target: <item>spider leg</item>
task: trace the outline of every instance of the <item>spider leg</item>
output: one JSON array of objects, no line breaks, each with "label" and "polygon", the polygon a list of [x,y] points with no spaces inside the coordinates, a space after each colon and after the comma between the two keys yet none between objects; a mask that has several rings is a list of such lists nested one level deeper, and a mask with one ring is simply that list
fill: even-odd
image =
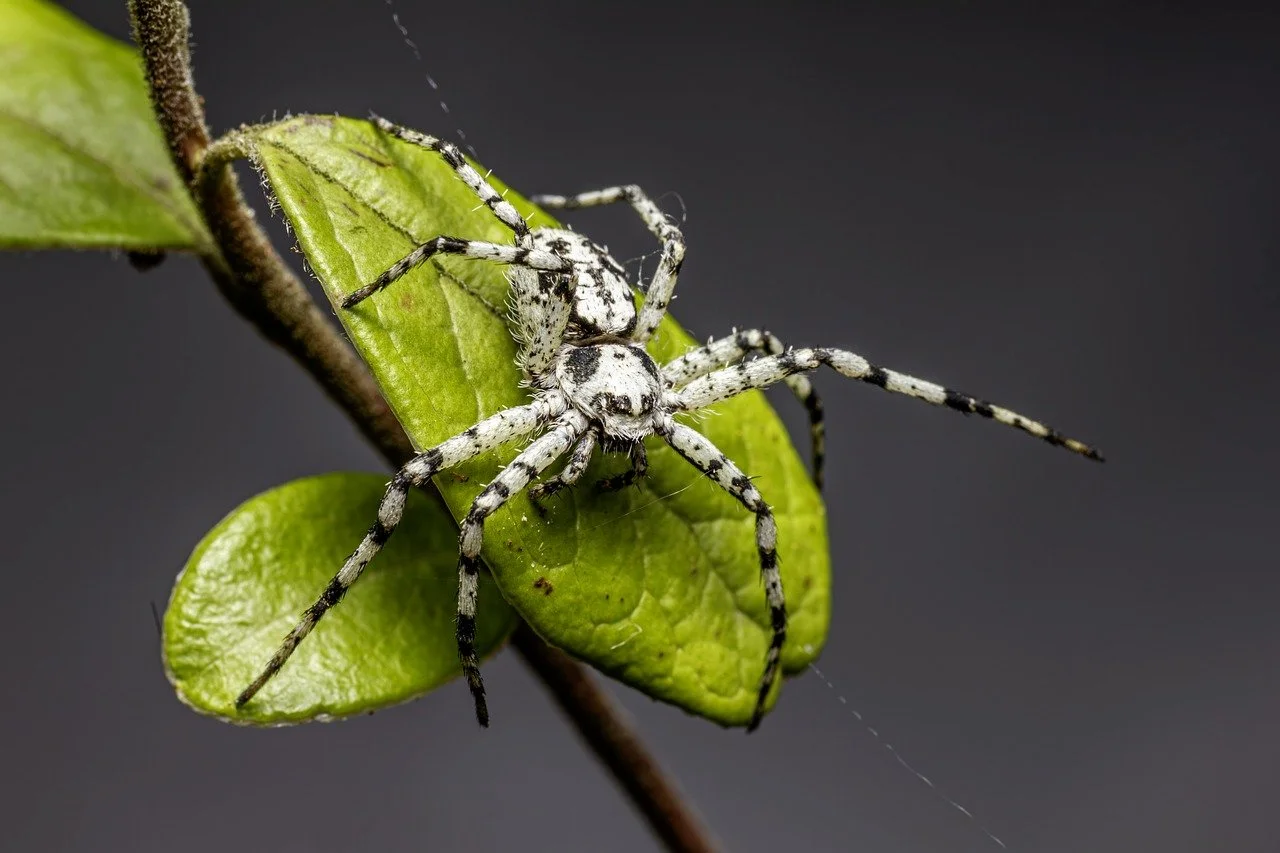
[{"label": "spider leg", "polygon": [[554,427],[531,443],[489,483],[475,500],[460,526],[459,549],[459,579],[457,609],[457,645],[463,671],[473,698],[478,722],[483,728],[488,726],[488,713],[475,645],[476,632],[475,620],[484,520],[521,490],[574,444],[589,425],[584,415],[572,409],[560,418]]},{"label": "spider leg", "polygon": [[643,343],[649,339],[665,314],[673,293],[685,252],[685,243],[682,233],[637,185],[613,187],[572,196],[542,195],[532,197],[531,201],[547,209],[577,209],[603,205],[625,200],[634,208],[649,229],[662,245],[662,255],[653,278],[648,287],[632,340]]},{"label": "spider leg", "polygon": [[396,124],[378,116],[373,116],[372,121],[382,131],[403,141],[437,152],[457,173],[459,177],[493,213],[498,220],[512,230],[518,245],[529,245],[529,227],[517,210],[468,163],[460,150],[452,143]]},{"label": "spider leg", "polygon": [[936,405],[978,415],[1024,431],[1051,444],[1099,461],[1103,459],[1096,449],[1038,422],[1010,410],[927,381],[874,365],[860,355],[834,348],[803,348],[788,351],[782,354],[760,358],[717,371],[695,380],[676,393],[678,408],[685,411],[701,408],[729,398],[750,389],[763,388],[794,374],[810,371],[826,364],[844,376],[875,385],[887,391],[908,395]]},{"label": "spider leg", "polygon": [[764,714],[765,703],[778,674],[781,650],[786,639],[787,615],[776,550],[777,527],[771,511],[758,490],[746,475],[707,438],[695,430],[667,416],[656,430],[677,453],[736,498],[756,516],[756,538],[772,633],[754,710],[747,731],[755,730]]},{"label": "spider leg", "polygon": [[631,464],[627,470],[621,474],[601,479],[597,484],[598,488],[610,491],[615,491],[628,487],[647,475],[648,467],[648,461],[647,452],[642,441],[637,441],[631,445],[628,453]]},{"label": "spider leg", "polygon": [[564,408],[563,398],[552,398],[499,412],[465,431],[414,457],[394,475],[379,506],[376,521],[312,606],[308,608],[257,677],[236,698],[236,707],[243,707],[280,670],[297,647],[329,609],[338,603],[393,533],[402,518],[409,488],[426,484],[432,476],[533,431],[549,417],[557,416]]},{"label": "spider leg", "polygon": [[630,204],[650,231],[660,241],[665,242],[675,227],[657,205],[637,185],[620,185],[570,196],[546,194],[531,196],[530,201],[547,210],[573,210],[601,206],[623,201]]},{"label": "spider leg", "polygon": [[423,243],[383,272],[377,279],[343,298],[340,305],[344,308],[351,308],[368,297],[398,280],[423,262],[436,255],[457,255],[471,259],[487,260],[535,270],[562,273],[572,269],[572,264],[553,252],[525,247],[470,240],[442,235]]},{"label": "spider leg", "polygon": [[[549,384],[541,380],[559,344],[570,310],[566,283],[550,281],[545,288],[536,273],[520,277],[521,266],[512,270],[511,285],[514,312],[523,335],[520,363],[528,379],[541,388]],[[452,143],[396,124],[375,115],[372,122],[383,132],[398,139],[438,153],[497,218],[513,232],[516,246],[527,249],[532,248],[533,240],[527,223],[514,207],[468,163],[459,149]],[[435,253],[446,250],[430,248],[433,241],[428,241],[386,271],[373,283],[346,297],[342,303],[343,307],[350,308],[371,294],[387,286]],[[548,253],[539,253],[523,266],[536,270],[565,271],[561,265],[537,265],[538,257]],[[487,257],[492,260],[505,260],[491,255],[467,255],[471,257]],[[519,258],[503,262],[520,264]],[[452,239],[439,236],[435,241]],[[475,243],[473,248],[488,244]]]},{"label": "spider leg", "polygon": [[[667,363],[662,369],[664,377],[674,388],[680,388],[693,380],[740,361],[751,352],[779,355],[786,351],[783,343],[770,332],[762,330],[740,330],[729,336],[711,342]],[[811,453],[814,482],[818,489],[822,489],[825,452],[825,433],[824,412],[821,400],[808,377],[802,374],[787,376],[784,380],[807,411],[810,423]]]},{"label": "spider leg", "polygon": [[541,503],[544,499],[577,482],[585,471],[597,444],[597,434],[595,430],[587,430],[574,447],[566,464],[560,473],[540,483],[532,485],[528,491],[529,498],[540,511],[545,511]]}]

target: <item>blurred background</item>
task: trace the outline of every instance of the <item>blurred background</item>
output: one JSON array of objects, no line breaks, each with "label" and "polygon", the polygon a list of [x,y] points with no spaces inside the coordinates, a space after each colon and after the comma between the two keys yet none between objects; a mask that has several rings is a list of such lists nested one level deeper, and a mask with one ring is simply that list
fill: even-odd
[{"label": "blurred background", "polygon": [[[792,681],[760,732],[725,731],[614,684],[611,688],[727,850],[993,851],[994,842],[900,766],[836,698],[841,695],[914,765],[1016,851],[1273,851],[1280,780],[1280,575],[1276,566],[1280,215],[1278,13],[1170,3],[990,4],[639,4],[398,1],[426,62],[415,63],[380,0],[195,0],[196,78],[216,131],[290,111],[383,115],[445,136],[462,126],[483,162],[524,192],[570,192],[630,181],[685,204],[690,247],[674,312],[698,336],[763,324],[793,344],[833,344],[1015,407],[1102,447],[1111,461],[1099,467],[1009,431],[825,375],[835,620],[821,667],[834,689],[811,673]],[[108,253],[0,254],[6,296],[3,536],[10,557],[0,611],[5,834],[14,850],[653,850],[656,842],[512,653],[486,668],[496,726],[478,731],[460,683],[405,706],[341,724],[252,732],[199,717],[178,703],[162,675],[153,615],[197,539],[241,500],[291,478],[333,470],[380,468],[377,458],[302,372],[234,316],[194,261],[176,256],[144,276]],[[625,259],[650,250],[649,236],[627,210],[603,210],[571,219]],[[124,1],[68,0],[70,9],[111,34],[128,37]],[[783,391],[775,401],[797,431],[802,417]]]}]

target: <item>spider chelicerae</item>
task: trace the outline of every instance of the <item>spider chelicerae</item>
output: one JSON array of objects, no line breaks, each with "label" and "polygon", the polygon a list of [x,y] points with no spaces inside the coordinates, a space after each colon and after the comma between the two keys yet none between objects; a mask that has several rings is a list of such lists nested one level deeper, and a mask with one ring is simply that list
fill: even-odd
[{"label": "spider chelicerae", "polygon": [[[530,403],[500,411],[411,459],[391,480],[371,528],[256,678],[236,699],[242,707],[276,674],[325,613],[340,601],[400,523],[410,488],[425,486],[432,477],[494,448],[539,433],[478,495],[461,524],[456,633],[458,652],[481,726],[488,726],[488,710],[475,647],[478,576],[485,519],[523,489],[536,501],[578,481],[597,448],[630,453],[629,472],[604,482],[607,487],[622,487],[645,475],[647,464],[643,439],[655,434],[755,515],[756,542],[772,633],[748,730],[758,726],[778,670],[788,625],[776,550],[777,528],[768,504],[747,475],[698,431],[674,418],[755,389],[786,381],[810,413],[814,480],[821,486],[823,450],[822,406],[804,373],[826,365],[844,376],[945,407],[995,420],[1087,457],[1101,460],[1095,449],[1006,408],[874,364],[858,354],[834,348],[787,348],[767,330],[740,330],[658,366],[645,348],[667,311],[686,250],[682,233],[637,186],[619,186],[572,196],[534,196],[531,201],[548,210],[588,208],[622,201],[631,205],[661,245],[661,257],[638,309],[623,267],[602,248],[576,232],[551,228],[530,229],[523,217],[466,160],[454,144],[375,118],[376,126],[393,137],[438,153],[515,238],[511,245],[440,235],[423,243],[373,281],[341,300],[346,310],[386,288],[435,255],[455,255],[509,266],[510,304],[521,370],[533,396]],[[569,458],[560,472],[535,485],[530,484],[566,452]]]}]

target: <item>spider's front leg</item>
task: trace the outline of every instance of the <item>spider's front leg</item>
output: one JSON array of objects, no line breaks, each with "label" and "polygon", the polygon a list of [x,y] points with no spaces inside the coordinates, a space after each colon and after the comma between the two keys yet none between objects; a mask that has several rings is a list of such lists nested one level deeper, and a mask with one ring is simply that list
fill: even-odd
[{"label": "spider's front leg", "polygon": [[539,424],[562,413],[566,404],[563,397],[547,397],[533,403],[499,412],[458,435],[414,457],[393,478],[379,506],[376,520],[365,536],[312,606],[308,608],[257,677],[236,698],[237,709],[248,703],[283,666],[293,652],[329,609],[338,603],[393,533],[402,518],[409,488],[425,485],[435,474],[463,463],[487,451],[534,431]]},{"label": "spider's front leg", "polygon": [[802,348],[788,351],[780,355],[764,357],[713,372],[690,383],[675,393],[679,410],[689,411],[712,405],[752,389],[763,388],[796,374],[813,370],[825,365],[845,376],[871,384],[890,392],[906,395],[968,414],[975,414],[1021,430],[1049,443],[1101,462],[1103,457],[1096,449],[1078,440],[1068,437],[1046,425],[1005,408],[928,381],[874,365],[862,356],[843,350],[831,348]]},{"label": "spider's front leg", "polygon": [[[663,366],[662,371],[664,377],[674,388],[679,389],[693,380],[738,362],[752,352],[781,355],[786,349],[783,343],[770,332],[762,330],[739,330],[730,335],[693,350]],[[785,382],[805,408],[810,420],[812,479],[818,489],[822,489],[825,452],[825,426],[823,405],[807,375],[798,374],[785,377]]]},{"label": "spider's front leg", "polygon": [[662,243],[662,255],[641,307],[633,340],[643,343],[650,338],[664,316],[671,300],[685,252],[685,241],[679,228],[671,222],[656,204],[637,185],[625,185],[579,194],[575,196],[540,195],[530,198],[534,203],[549,210],[586,208],[625,201],[631,204],[651,232]]},{"label": "spider's front leg", "polygon": [[530,487],[528,491],[528,495],[535,508],[541,513],[545,514],[544,500],[564,488],[574,485],[581,477],[588,466],[597,443],[597,435],[595,430],[588,430],[575,445],[565,466],[558,474]]},{"label": "spider's front leg", "polygon": [[628,450],[629,467],[625,471],[619,474],[601,479],[597,484],[598,488],[608,491],[618,491],[634,484],[645,477],[648,471],[648,457],[643,441],[635,441]]},{"label": "spider's front leg", "polygon": [[489,720],[485,692],[475,649],[476,626],[475,621],[484,520],[518,493],[574,444],[589,426],[585,416],[573,409],[564,414],[551,430],[531,443],[493,479],[475,500],[460,527],[459,546],[459,578],[457,612],[457,645],[463,671],[474,700],[477,719],[481,726],[487,727]]},{"label": "spider's front leg", "polygon": [[668,415],[659,425],[658,432],[677,453],[736,498],[750,511],[756,514],[756,539],[772,634],[752,716],[747,731],[757,728],[764,714],[765,704],[779,671],[781,651],[786,639],[787,621],[785,601],[776,551],[777,528],[772,512],[748,477],[708,439],[690,427],[676,422]]}]

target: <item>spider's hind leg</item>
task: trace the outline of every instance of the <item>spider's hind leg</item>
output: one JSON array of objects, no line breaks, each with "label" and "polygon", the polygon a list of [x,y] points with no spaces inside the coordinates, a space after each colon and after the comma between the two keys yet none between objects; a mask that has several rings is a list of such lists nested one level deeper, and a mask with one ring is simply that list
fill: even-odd
[{"label": "spider's hind leg", "polygon": [[549,251],[441,235],[421,244],[378,276],[374,281],[349,294],[341,300],[341,307],[349,309],[375,293],[387,287],[430,258],[437,255],[456,255],[471,259],[486,260],[539,271],[559,273],[567,272],[573,267],[570,262]]},{"label": "spider's hind leg", "polygon": [[529,246],[529,226],[510,202],[506,201],[494,187],[467,162],[462,152],[452,143],[402,126],[375,115],[371,120],[382,131],[401,140],[438,153],[444,161],[454,169],[460,178],[492,212],[497,219],[512,230],[517,245]]},{"label": "spider's hind leg", "polygon": [[755,730],[763,717],[766,702],[779,672],[781,652],[787,634],[787,614],[776,549],[777,529],[773,514],[758,490],[746,475],[708,439],[695,430],[668,417],[657,431],[678,454],[736,498],[756,516],[756,536],[761,572],[770,619],[771,638],[748,731]]},{"label": "spider's hind leg", "polygon": [[629,203],[653,235],[663,243],[679,232],[657,205],[637,185],[620,185],[569,196],[543,194],[530,197],[532,202],[547,210],[574,210],[607,205],[623,201]]},{"label": "spider's hind leg", "polygon": [[622,201],[628,202],[662,245],[662,256],[653,278],[645,290],[645,296],[632,339],[641,343],[646,342],[656,329],[665,314],[675,288],[685,252],[685,241],[681,231],[642,190],[638,185],[624,185],[583,193],[574,196],[538,195],[531,198],[533,202],[547,209],[578,209],[605,205]]},{"label": "spider's hind leg", "polygon": [[473,167],[468,163],[460,150],[453,143],[400,126],[375,115],[372,122],[383,132],[400,140],[438,153],[502,224],[513,231],[514,247],[441,235],[424,242],[381,274],[378,278],[345,297],[341,302],[343,308],[350,308],[401,278],[414,268],[436,254],[458,254],[466,257],[485,259],[543,270],[565,272],[569,266],[549,252],[534,251],[531,233],[527,223],[514,207]]}]

